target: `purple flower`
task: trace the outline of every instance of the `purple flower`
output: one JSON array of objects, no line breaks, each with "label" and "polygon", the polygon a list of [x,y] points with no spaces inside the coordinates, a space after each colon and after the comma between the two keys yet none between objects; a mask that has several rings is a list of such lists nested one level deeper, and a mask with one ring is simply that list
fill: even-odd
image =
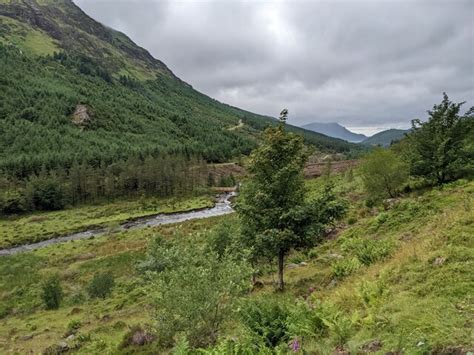
[{"label": "purple flower", "polygon": [[298,352],[300,349],[300,344],[297,338],[294,338],[291,343],[290,346],[293,352]]}]

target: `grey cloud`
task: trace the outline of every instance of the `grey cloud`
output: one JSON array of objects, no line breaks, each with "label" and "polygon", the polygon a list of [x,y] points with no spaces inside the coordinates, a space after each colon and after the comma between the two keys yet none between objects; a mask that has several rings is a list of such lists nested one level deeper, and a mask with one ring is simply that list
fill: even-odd
[{"label": "grey cloud", "polygon": [[159,59],[164,61],[176,74],[199,90],[221,101],[258,113],[276,115],[283,106],[290,108],[291,123],[302,124],[314,121],[336,121],[352,127],[407,127],[411,118],[425,116],[425,111],[440,100],[444,90],[456,101],[467,101],[471,106],[474,95],[474,2],[468,0],[422,1],[389,0],[325,1],[234,1],[75,0],[83,10],[101,22],[124,32]]}]

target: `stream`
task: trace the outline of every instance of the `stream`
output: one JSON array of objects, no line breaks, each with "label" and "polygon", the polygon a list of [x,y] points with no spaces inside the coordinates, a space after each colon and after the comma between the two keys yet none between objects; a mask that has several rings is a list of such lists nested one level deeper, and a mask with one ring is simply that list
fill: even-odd
[{"label": "stream", "polygon": [[[137,218],[131,221],[123,222],[119,227],[114,228],[114,232],[124,231],[162,225],[178,223],[190,220],[207,218],[224,215],[234,212],[230,200],[235,194],[235,192],[227,192],[219,195],[214,206],[215,207],[201,209],[185,212],[180,212],[165,214],[160,214]],[[7,256],[22,252],[26,252],[47,246],[73,240],[77,240],[100,236],[107,234],[110,230],[106,227],[93,229],[83,231],[34,243],[17,246],[0,250],[0,256]]]}]

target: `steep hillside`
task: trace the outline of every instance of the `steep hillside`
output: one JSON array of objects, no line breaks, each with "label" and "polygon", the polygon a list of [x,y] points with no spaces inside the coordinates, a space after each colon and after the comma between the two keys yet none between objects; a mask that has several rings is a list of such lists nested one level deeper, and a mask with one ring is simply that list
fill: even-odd
[{"label": "steep hillside", "polygon": [[394,141],[402,139],[410,130],[393,129],[389,129],[378,133],[368,138],[361,142],[362,144],[369,145],[375,145],[388,146]]},{"label": "steep hillside", "polygon": [[[200,155],[209,161],[224,161],[234,156],[247,153],[256,145],[256,134],[269,124],[275,124],[275,119],[253,114],[218,102],[196,91],[189,85],[177,78],[164,64],[136,45],[126,35],[103,26],[89,17],[69,0],[0,0],[0,88],[2,95],[0,106],[0,170],[18,177],[24,177],[46,168],[70,167],[75,161],[84,162],[95,167],[132,157],[142,158],[149,155],[169,154]],[[360,150],[358,146],[290,126],[289,129],[303,134],[307,141],[320,149],[348,153]]]},{"label": "steep hillside", "polygon": [[324,134],[328,136],[345,140],[349,142],[361,142],[367,138],[366,135],[353,133],[343,126],[335,122],[329,123],[322,123],[316,122],[301,126],[305,129]]}]

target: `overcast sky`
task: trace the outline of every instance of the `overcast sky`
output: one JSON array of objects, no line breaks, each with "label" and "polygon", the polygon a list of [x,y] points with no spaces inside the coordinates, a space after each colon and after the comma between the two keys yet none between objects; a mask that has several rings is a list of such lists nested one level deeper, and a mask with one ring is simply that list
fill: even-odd
[{"label": "overcast sky", "polygon": [[175,74],[198,90],[223,102],[258,113],[277,116],[283,106],[290,110],[290,123],[298,125],[313,122],[338,122],[359,132],[368,133],[387,128],[407,128],[412,118],[425,118],[425,111],[441,100],[443,90],[455,101],[468,101],[467,105],[474,106],[474,0],[419,1],[398,0],[386,1],[236,1],[90,0],[74,0],[84,11],[100,22],[123,32],[166,64]]}]

